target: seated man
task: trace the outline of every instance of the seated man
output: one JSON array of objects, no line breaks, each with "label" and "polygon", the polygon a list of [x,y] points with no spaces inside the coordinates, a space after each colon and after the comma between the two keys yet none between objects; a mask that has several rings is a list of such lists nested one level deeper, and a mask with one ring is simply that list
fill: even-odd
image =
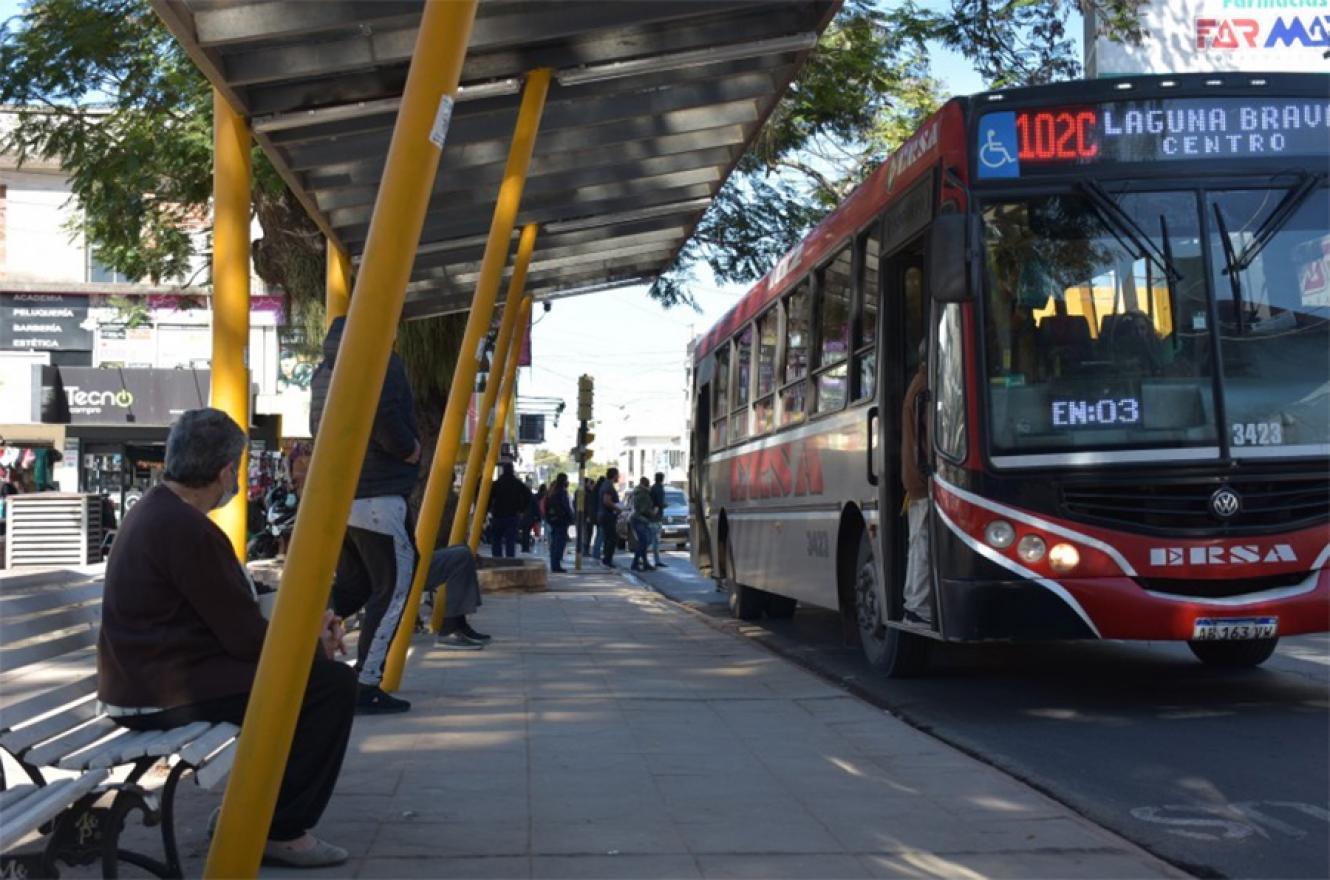
[{"label": "seated man", "polygon": [[[167,443],[163,483],[149,490],[123,519],[107,565],[98,648],[98,694],[107,712],[119,725],[136,730],[166,729],[197,721],[242,723],[268,624],[259,612],[255,590],[225,534],[206,515],[238,494],[241,455],[247,441],[238,425],[218,409],[201,409],[185,412],[172,427]],[[295,867],[318,867],[342,864],[348,852],[310,835],[332,795],[347,746],[356,702],[356,676],[350,668],[331,659],[341,643],[341,623],[328,612],[318,646],[311,645],[313,661],[264,854],[265,862]]]},{"label": "seated man", "polygon": [[491,641],[491,636],[474,630],[467,620],[467,615],[475,612],[481,603],[480,587],[476,571],[476,560],[467,544],[459,544],[436,550],[432,555],[426,579],[425,594],[432,597],[440,584],[447,584],[443,621],[435,643],[436,647],[455,650],[479,650]]}]

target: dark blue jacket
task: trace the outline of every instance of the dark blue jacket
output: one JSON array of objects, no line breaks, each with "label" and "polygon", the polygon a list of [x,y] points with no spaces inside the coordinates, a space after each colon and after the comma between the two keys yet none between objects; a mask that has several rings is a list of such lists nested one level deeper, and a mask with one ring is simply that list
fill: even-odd
[{"label": "dark blue jacket", "polygon": [[[396,353],[392,353],[388,364],[368,446],[354,497],[409,496],[417,483],[419,466],[406,461],[414,452],[419,437],[414,416],[412,391],[401,360]],[[313,436],[317,435],[345,325],[345,317],[333,320],[323,344],[324,359],[313,374],[311,385],[310,429]]]}]

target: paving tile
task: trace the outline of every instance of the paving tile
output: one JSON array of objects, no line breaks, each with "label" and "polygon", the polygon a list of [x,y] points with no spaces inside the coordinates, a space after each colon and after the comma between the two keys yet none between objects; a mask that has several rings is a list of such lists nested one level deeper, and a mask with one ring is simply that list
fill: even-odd
[{"label": "paving tile", "polygon": [[1189,876],[1179,872],[1163,874],[1160,863],[1117,852],[1020,852],[993,854],[937,854],[926,852],[914,852],[897,855],[861,855],[859,861],[873,878],[944,878],[948,880],[985,880],[1001,878],[1020,880],[1043,878],[1050,880],[1113,880],[1151,876]]},{"label": "paving tile", "polygon": [[696,856],[703,878],[752,878],[756,880],[839,880],[843,878],[867,878],[872,876],[865,865],[852,855],[842,854],[762,855],[703,855]]},{"label": "paving tile", "polygon": [[525,823],[517,824],[470,821],[466,822],[428,822],[401,821],[383,824],[373,845],[372,857],[410,858],[426,856],[525,856],[528,851],[528,831]]},{"label": "paving tile", "polygon": [[560,822],[532,820],[532,852],[539,855],[562,854],[610,855],[629,854],[679,854],[687,852],[684,840],[677,827],[664,820],[642,821],[635,813],[614,819]]},{"label": "paving tile", "polygon": [[532,858],[532,877],[536,880],[620,880],[627,877],[636,880],[688,880],[702,877],[693,857],[685,854],[657,855],[620,855],[610,856],[555,856],[541,855]]},{"label": "paving tile", "polygon": [[676,826],[691,852],[698,854],[708,853],[725,854],[752,853],[768,854],[779,853],[837,853],[845,851],[833,835],[807,814],[783,810],[770,813],[750,810],[744,813],[730,813],[716,816],[704,822],[678,822]]},{"label": "paving tile", "polygon": [[526,880],[532,876],[530,860],[526,857],[503,857],[477,858],[423,857],[413,858],[383,858],[379,857],[363,860],[354,876],[360,878],[382,878],[386,880],[393,878],[457,878],[463,880]]}]

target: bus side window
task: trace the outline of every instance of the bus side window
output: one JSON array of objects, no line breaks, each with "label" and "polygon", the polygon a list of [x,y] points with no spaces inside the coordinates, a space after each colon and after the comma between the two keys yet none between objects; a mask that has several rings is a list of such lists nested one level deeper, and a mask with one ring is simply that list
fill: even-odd
[{"label": "bus side window", "polygon": [[821,282],[818,286],[817,301],[819,339],[816,408],[818,414],[840,410],[845,405],[848,395],[848,371],[846,362],[849,355],[851,340],[851,312],[853,288],[853,248],[847,244],[820,273]]},{"label": "bus side window", "polygon": [[756,392],[753,407],[753,434],[761,434],[771,431],[775,426],[775,398],[774,393],[776,386],[777,350],[779,335],[779,308],[770,308],[757,321],[757,351]]},{"label": "bus side window", "polygon": [[785,298],[786,322],[785,351],[783,375],[785,385],[781,394],[781,425],[787,425],[802,422],[806,414],[806,393],[810,338],[809,281],[804,281],[798,289]]},{"label": "bus side window", "polygon": [[880,296],[879,279],[880,235],[876,227],[862,239],[860,314],[852,375],[855,381],[853,399],[858,400],[874,397],[876,389],[876,347]]},{"label": "bus side window", "polygon": [[734,342],[735,378],[733,401],[734,409],[729,426],[730,440],[736,442],[745,438],[748,433],[748,408],[751,386],[751,363],[754,331],[752,324],[746,324],[737,335]]},{"label": "bus side window", "polygon": [[935,357],[932,366],[933,372],[930,383],[935,402],[934,433],[934,445],[944,456],[959,461],[965,457],[967,437],[965,418],[962,314],[960,304],[952,303],[936,308],[937,326],[934,344]]},{"label": "bus side window", "polygon": [[713,422],[711,446],[713,450],[723,448],[727,443],[727,415],[729,411],[730,343],[726,342],[715,353],[715,372],[713,382],[714,396],[712,410],[717,416]]}]

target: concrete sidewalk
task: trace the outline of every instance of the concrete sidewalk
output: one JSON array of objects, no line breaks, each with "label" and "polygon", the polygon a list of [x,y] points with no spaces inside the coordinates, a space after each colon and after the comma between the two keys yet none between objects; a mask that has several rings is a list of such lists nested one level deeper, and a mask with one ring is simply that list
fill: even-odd
[{"label": "concrete sidewalk", "polygon": [[[401,695],[415,704],[406,715],[359,718],[334,802],[317,832],[352,851],[353,862],[324,876],[488,878],[861,877],[1155,877],[1181,874],[1018,782],[944,745],[763,650],[715,629],[689,612],[610,573],[599,570],[553,577],[550,593],[488,596],[475,624],[496,638],[484,652],[445,652],[418,635]],[[202,873],[203,824],[220,797],[186,785],[181,790],[181,841],[190,877]],[[136,827],[131,836],[152,851],[147,831]]]}]

